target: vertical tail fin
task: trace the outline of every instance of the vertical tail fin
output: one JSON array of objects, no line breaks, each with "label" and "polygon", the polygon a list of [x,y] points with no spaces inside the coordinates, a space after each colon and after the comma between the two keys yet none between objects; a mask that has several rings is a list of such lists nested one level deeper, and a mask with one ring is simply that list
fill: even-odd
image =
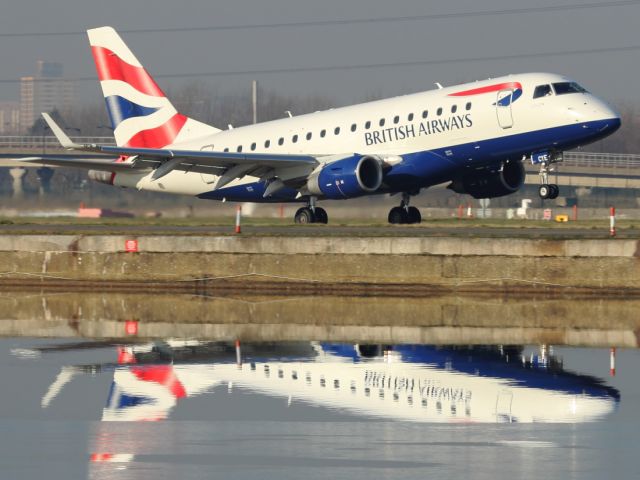
[{"label": "vertical tail fin", "polygon": [[189,118],[177,112],[169,100],[114,29],[109,26],[88,30],[88,35],[97,71],[117,145],[122,146],[145,148],[161,148],[191,139],[216,133],[221,130]]}]

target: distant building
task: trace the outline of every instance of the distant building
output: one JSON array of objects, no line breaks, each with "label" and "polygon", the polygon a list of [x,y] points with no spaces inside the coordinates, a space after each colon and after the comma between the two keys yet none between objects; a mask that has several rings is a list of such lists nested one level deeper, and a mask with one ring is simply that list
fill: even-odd
[{"label": "distant building", "polygon": [[14,135],[19,133],[21,125],[20,122],[20,104],[17,102],[0,102],[0,135]]},{"label": "distant building", "polygon": [[36,76],[22,77],[20,85],[20,129],[24,134],[31,128],[42,112],[50,112],[55,109],[59,110],[62,114],[68,113],[71,108],[74,94],[74,86],[73,81],[63,78],[63,64],[54,62],[37,61],[38,72]]}]

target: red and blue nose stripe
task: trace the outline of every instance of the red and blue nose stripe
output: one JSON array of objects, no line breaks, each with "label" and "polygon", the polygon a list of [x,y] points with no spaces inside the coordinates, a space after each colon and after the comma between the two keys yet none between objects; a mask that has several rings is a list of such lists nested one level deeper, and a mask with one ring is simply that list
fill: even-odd
[{"label": "red and blue nose stripe", "polygon": [[521,97],[523,92],[522,85],[520,82],[504,82],[502,83],[471,89],[459,92],[452,93],[447,96],[456,97],[465,97],[497,92],[511,90],[513,93],[504,97],[497,101],[497,104],[501,106],[507,106],[514,102]]}]

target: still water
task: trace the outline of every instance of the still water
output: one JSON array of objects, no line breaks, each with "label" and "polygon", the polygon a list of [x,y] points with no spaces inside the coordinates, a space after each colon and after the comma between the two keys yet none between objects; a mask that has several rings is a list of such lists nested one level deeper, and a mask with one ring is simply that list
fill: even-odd
[{"label": "still water", "polygon": [[0,429],[2,433],[0,453],[1,477],[8,479],[38,478],[151,479],[236,478],[240,479],[361,478],[536,478],[640,478],[640,428],[640,351],[632,348],[616,351],[616,372],[611,372],[609,349],[524,346],[455,347],[420,345],[366,345],[310,342],[252,343],[185,341],[114,342],[20,338],[0,339]]}]

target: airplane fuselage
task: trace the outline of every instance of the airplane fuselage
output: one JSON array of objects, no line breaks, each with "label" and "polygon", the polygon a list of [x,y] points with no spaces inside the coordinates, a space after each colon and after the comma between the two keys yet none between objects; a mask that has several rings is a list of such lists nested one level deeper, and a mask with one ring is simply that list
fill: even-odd
[{"label": "airplane fuselage", "polygon": [[[387,166],[382,187],[376,193],[411,191],[454,180],[469,170],[498,165],[507,160],[518,161],[538,151],[561,151],[588,144],[609,135],[620,126],[619,117],[606,103],[586,91],[560,91],[570,85],[577,85],[569,79],[555,74],[529,73],[503,77],[303,115],[232,129],[181,143],[179,136],[173,146],[178,149],[227,152],[324,155],[340,158],[335,152],[344,152],[343,156],[374,155],[384,160]],[[168,193],[186,194],[211,199],[237,201],[295,201],[300,199],[299,190],[285,187],[266,199],[264,195],[267,182],[251,175],[236,179],[223,188],[214,189],[218,175],[179,171],[173,171],[158,181],[153,180],[151,173],[118,173],[113,179],[114,185]],[[307,176],[310,172],[302,167],[287,173],[290,178]],[[549,94],[540,96],[539,88],[548,85]]]}]

